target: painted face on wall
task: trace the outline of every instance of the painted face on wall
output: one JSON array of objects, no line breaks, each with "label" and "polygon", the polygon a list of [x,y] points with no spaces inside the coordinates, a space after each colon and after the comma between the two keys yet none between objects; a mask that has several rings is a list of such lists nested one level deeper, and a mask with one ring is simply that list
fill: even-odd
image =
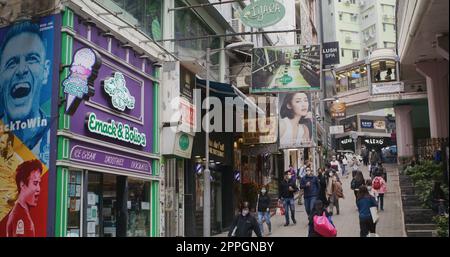
[{"label": "painted face on wall", "polygon": [[27,205],[33,207],[37,206],[38,199],[40,192],[40,190],[41,174],[39,170],[35,170],[30,173],[29,179],[28,182],[27,186],[25,183],[21,182],[21,189],[20,193],[24,198]]},{"label": "painted face on wall", "polygon": [[307,115],[309,106],[308,99],[307,95],[304,93],[296,93],[293,98],[292,101],[288,104],[288,108],[293,110],[295,116],[305,116]]},{"label": "painted face on wall", "polygon": [[50,65],[50,61],[46,59],[45,48],[39,36],[29,32],[25,32],[11,38],[0,55],[0,84],[3,95],[3,103],[7,115],[10,120],[23,120],[34,116],[38,113],[41,87],[47,83]]}]

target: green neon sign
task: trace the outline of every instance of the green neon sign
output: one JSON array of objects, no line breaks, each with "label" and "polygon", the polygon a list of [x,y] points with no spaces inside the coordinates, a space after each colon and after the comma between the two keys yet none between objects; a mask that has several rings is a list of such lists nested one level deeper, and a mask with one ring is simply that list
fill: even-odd
[{"label": "green neon sign", "polygon": [[274,25],[284,18],[286,11],[284,6],[280,3],[274,0],[261,0],[254,2],[247,6],[241,13],[241,21],[247,26],[255,28],[262,28]]},{"label": "green neon sign", "polygon": [[145,133],[140,133],[137,128],[132,128],[130,125],[121,123],[122,122],[116,122],[112,119],[111,122],[106,122],[98,120],[95,113],[90,113],[88,117],[87,125],[90,132],[122,141],[145,147],[146,145],[146,137]]},{"label": "green neon sign", "polygon": [[179,138],[179,146],[181,150],[186,151],[189,147],[189,138],[186,134],[182,134]]}]

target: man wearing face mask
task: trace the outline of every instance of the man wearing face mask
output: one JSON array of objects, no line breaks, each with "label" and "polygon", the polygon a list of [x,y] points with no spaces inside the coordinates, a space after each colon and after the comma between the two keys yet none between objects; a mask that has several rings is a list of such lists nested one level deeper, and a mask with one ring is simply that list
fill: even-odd
[{"label": "man wearing face mask", "polygon": [[307,168],[306,171],[306,176],[302,178],[300,185],[300,188],[304,190],[304,201],[305,209],[309,217],[315,202],[319,195],[320,187],[320,183],[317,177],[313,175],[311,168]]},{"label": "man wearing face mask", "polygon": [[261,188],[261,193],[258,198],[258,203],[257,207],[258,215],[258,220],[260,228],[262,234],[264,234],[264,232],[263,219],[264,219],[268,227],[269,231],[269,236],[271,233],[271,226],[270,215],[270,211],[269,207],[270,207],[271,200],[269,196],[265,187]]},{"label": "man wearing face mask", "polygon": [[227,237],[252,237],[253,230],[258,237],[262,237],[262,235],[257,221],[255,217],[250,214],[249,202],[242,202],[240,209],[240,214],[238,214],[234,220],[230,230]]},{"label": "man wearing face mask", "polygon": [[281,183],[279,189],[279,201],[283,201],[283,206],[285,210],[285,216],[286,222],[284,226],[288,226],[290,222],[289,221],[289,208],[291,212],[291,217],[294,224],[296,224],[295,213],[294,194],[297,190],[298,192],[298,187],[296,185],[291,179],[290,172],[286,171],[284,176],[284,180]]}]

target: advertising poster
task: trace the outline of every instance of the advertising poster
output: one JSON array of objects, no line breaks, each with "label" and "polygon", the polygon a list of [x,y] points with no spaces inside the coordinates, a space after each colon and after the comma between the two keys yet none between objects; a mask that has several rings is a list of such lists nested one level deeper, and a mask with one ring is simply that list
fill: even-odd
[{"label": "advertising poster", "polygon": [[0,237],[23,237],[46,236],[48,193],[48,170],[50,150],[51,100],[53,70],[55,63],[54,59],[55,29],[55,16],[48,16],[36,21],[25,21],[0,29],[0,139],[0,233]]},{"label": "advertising poster", "polygon": [[311,97],[310,93],[298,92],[296,93],[287,93],[279,94],[279,129],[280,149],[294,148],[313,147],[313,142],[312,138],[314,126],[313,128]]},{"label": "advertising poster", "polygon": [[296,45],[298,46],[271,47],[257,48],[253,49],[252,68],[252,80],[251,93],[305,91],[309,91],[320,90],[320,49],[319,45],[305,46]]}]

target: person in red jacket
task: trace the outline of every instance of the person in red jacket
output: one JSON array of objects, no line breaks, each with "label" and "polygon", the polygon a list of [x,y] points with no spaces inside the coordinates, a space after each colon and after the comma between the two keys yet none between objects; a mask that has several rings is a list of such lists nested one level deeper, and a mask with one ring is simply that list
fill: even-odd
[{"label": "person in red jacket", "polygon": [[19,193],[18,198],[13,208],[8,217],[6,228],[6,237],[35,237],[35,229],[33,221],[30,214],[30,208],[37,206],[40,189],[41,176],[43,169],[41,162],[38,160],[30,160],[19,165],[16,170],[16,183]]}]

